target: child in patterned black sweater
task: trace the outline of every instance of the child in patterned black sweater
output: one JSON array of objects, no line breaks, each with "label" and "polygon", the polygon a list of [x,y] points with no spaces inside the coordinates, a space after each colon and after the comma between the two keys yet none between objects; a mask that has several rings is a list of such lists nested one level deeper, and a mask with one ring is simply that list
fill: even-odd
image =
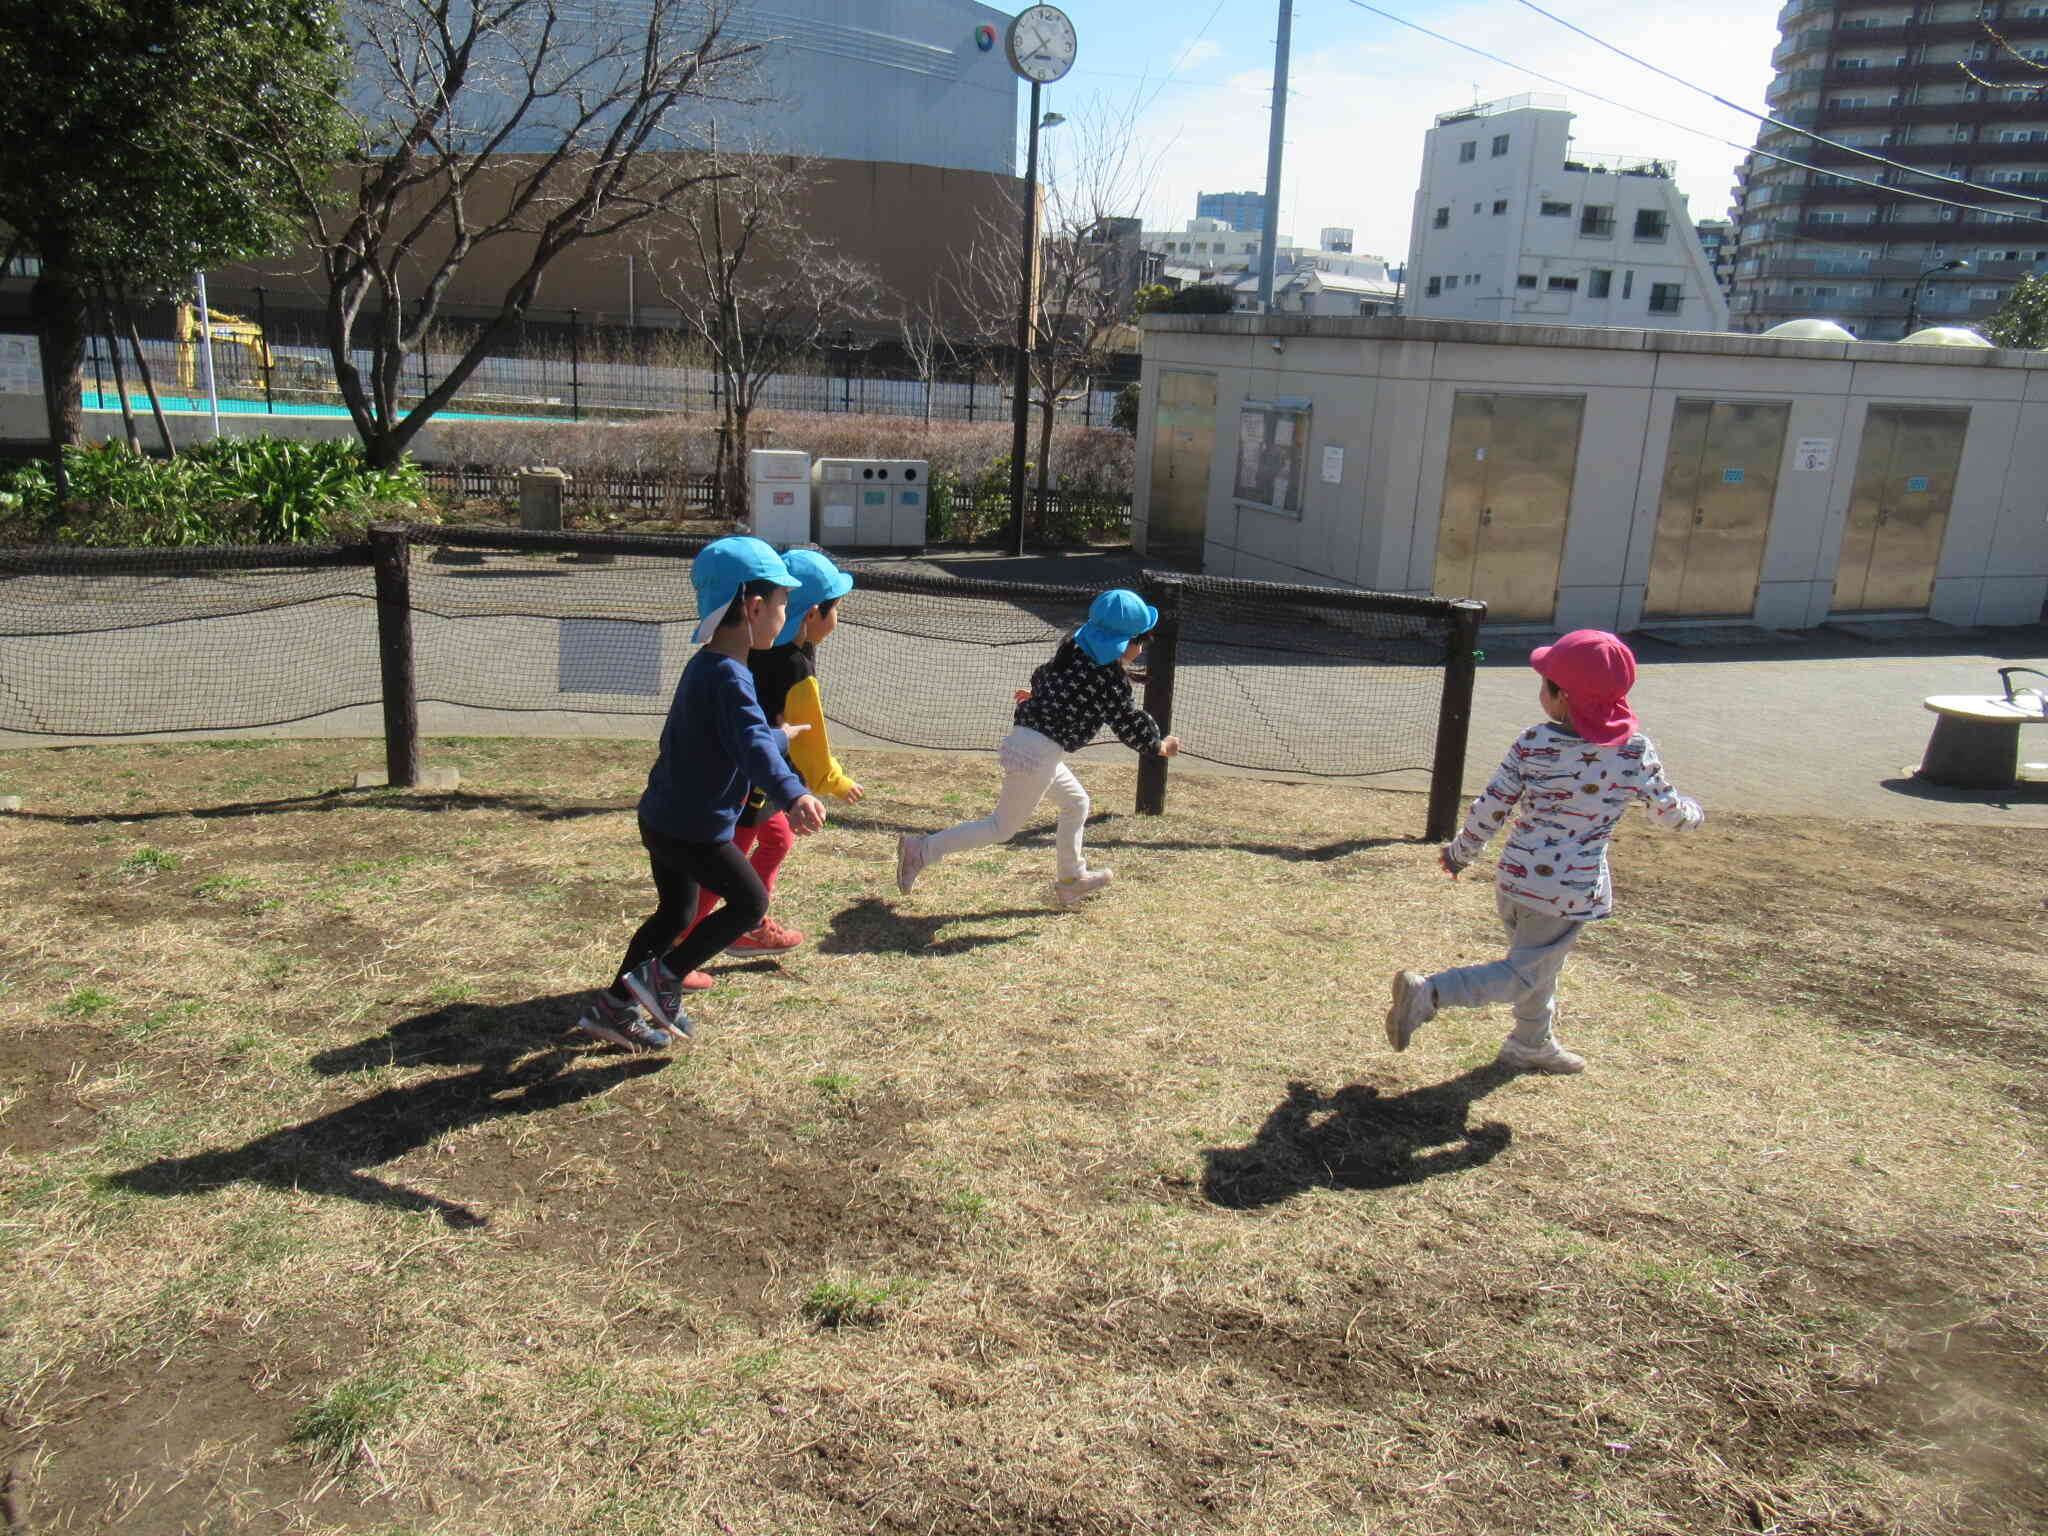
[{"label": "child in patterned black sweater", "polygon": [[1100,594],[1091,605],[1087,622],[1063,641],[1052,659],[1034,671],[1029,692],[1019,696],[1011,733],[997,749],[1005,778],[993,814],[929,834],[902,834],[898,844],[897,882],[900,893],[909,894],[923,868],[946,855],[1014,838],[1050,789],[1057,803],[1055,898],[1069,908],[1108,885],[1113,877],[1109,869],[1088,870],[1082,852],[1082,835],[1090,799],[1064,758],[1085,746],[1106,722],[1133,751],[1170,758],[1180,749],[1177,737],[1162,736],[1155,721],[1135,704],[1126,668],[1141,653],[1143,637],[1157,624],[1158,611],[1124,588]]}]

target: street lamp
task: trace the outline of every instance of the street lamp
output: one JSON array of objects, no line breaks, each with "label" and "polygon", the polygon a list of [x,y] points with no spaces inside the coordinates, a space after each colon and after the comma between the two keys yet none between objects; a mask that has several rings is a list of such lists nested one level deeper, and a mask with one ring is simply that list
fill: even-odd
[{"label": "street lamp", "polygon": [[1033,80],[1024,197],[1020,303],[1018,319],[1013,408],[1013,440],[1011,460],[1012,554],[1020,556],[1025,552],[1025,464],[1029,411],[1029,366],[1032,343],[1033,278],[1037,248],[1037,206],[1036,197],[1039,131],[1054,128],[1066,121],[1059,112],[1038,113],[1040,83]]},{"label": "street lamp", "polygon": [[1921,293],[1927,278],[1937,273],[1967,269],[1970,263],[1961,259],[1951,259],[1926,269],[1920,274],[1914,286],[1902,335],[1910,335],[1916,327]]}]

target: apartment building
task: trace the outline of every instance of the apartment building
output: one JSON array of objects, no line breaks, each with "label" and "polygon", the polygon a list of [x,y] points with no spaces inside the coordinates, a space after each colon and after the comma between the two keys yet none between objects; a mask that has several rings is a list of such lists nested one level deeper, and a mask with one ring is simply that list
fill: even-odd
[{"label": "apartment building", "polygon": [[[1755,332],[1792,317],[1832,318],[1865,340],[1895,339],[1924,325],[1964,325],[1995,312],[2018,280],[2048,263],[2048,207],[2014,197],[2048,198],[2048,72],[2048,4],[2040,0],[1963,0],[1917,5],[1836,4],[1818,0],[1788,0],[1777,16],[1781,35],[1766,101],[1783,126],[1766,125],[1737,173],[1731,217],[1739,230],[1731,306],[1734,329]],[[1801,129],[1824,135],[1843,147],[1817,143]],[[2009,50],[1999,48],[1988,28],[2005,37]],[[1947,204],[1901,194],[1929,193]]]}]

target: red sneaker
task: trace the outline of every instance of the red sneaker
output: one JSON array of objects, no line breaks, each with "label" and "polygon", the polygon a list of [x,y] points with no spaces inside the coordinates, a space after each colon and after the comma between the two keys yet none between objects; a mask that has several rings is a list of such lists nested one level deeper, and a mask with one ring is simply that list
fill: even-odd
[{"label": "red sneaker", "polygon": [[707,990],[715,986],[715,979],[701,970],[692,970],[683,977],[680,984],[682,990],[686,992]]},{"label": "red sneaker", "polygon": [[728,953],[769,955],[786,952],[800,945],[804,937],[800,932],[783,926],[771,918],[763,918],[761,923],[728,946]]}]

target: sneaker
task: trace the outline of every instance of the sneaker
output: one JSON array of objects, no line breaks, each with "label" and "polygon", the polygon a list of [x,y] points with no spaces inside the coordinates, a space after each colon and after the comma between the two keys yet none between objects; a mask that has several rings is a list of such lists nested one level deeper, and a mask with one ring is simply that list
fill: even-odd
[{"label": "sneaker", "polygon": [[1570,1075],[1582,1072],[1587,1064],[1583,1057],[1558,1045],[1553,1038],[1538,1047],[1526,1046],[1509,1037],[1503,1044],[1497,1059],[1500,1064],[1519,1071],[1559,1075]]},{"label": "sneaker", "polygon": [[1054,887],[1054,895],[1061,906],[1071,909],[1079,905],[1082,901],[1106,888],[1113,881],[1113,871],[1106,868],[1087,872],[1077,878],[1056,880]]},{"label": "sneaker", "polygon": [[680,983],[680,989],[685,992],[710,990],[716,984],[715,978],[700,970],[692,970],[684,975]]},{"label": "sneaker", "polygon": [[927,861],[924,836],[918,834],[904,833],[899,836],[897,855],[896,882],[900,893],[907,896],[910,892]]},{"label": "sneaker", "polygon": [[692,1036],[694,1027],[680,1004],[686,982],[671,975],[658,957],[647,961],[624,977],[624,985],[657,1025],[684,1037]]},{"label": "sneaker", "polygon": [[1392,1001],[1385,1017],[1386,1036],[1392,1050],[1399,1053],[1407,1048],[1416,1029],[1433,1018],[1436,1008],[1434,990],[1426,977],[1413,971],[1401,971],[1392,976]]},{"label": "sneaker", "polygon": [[592,1004],[574,1026],[578,1031],[630,1050],[656,1050],[666,1048],[671,1042],[671,1037],[665,1030],[649,1025],[642,1017],[639,1007],[634,1003],[613,998],[608,991],[600,991]]},{"label": "sneaker", "polygon": [[802,932],[785,927],[771,918],[764,918],[755,928],[744,934],[727,947],[727,952],[745,954],[779,954],[793,949],[803,942]]}]

